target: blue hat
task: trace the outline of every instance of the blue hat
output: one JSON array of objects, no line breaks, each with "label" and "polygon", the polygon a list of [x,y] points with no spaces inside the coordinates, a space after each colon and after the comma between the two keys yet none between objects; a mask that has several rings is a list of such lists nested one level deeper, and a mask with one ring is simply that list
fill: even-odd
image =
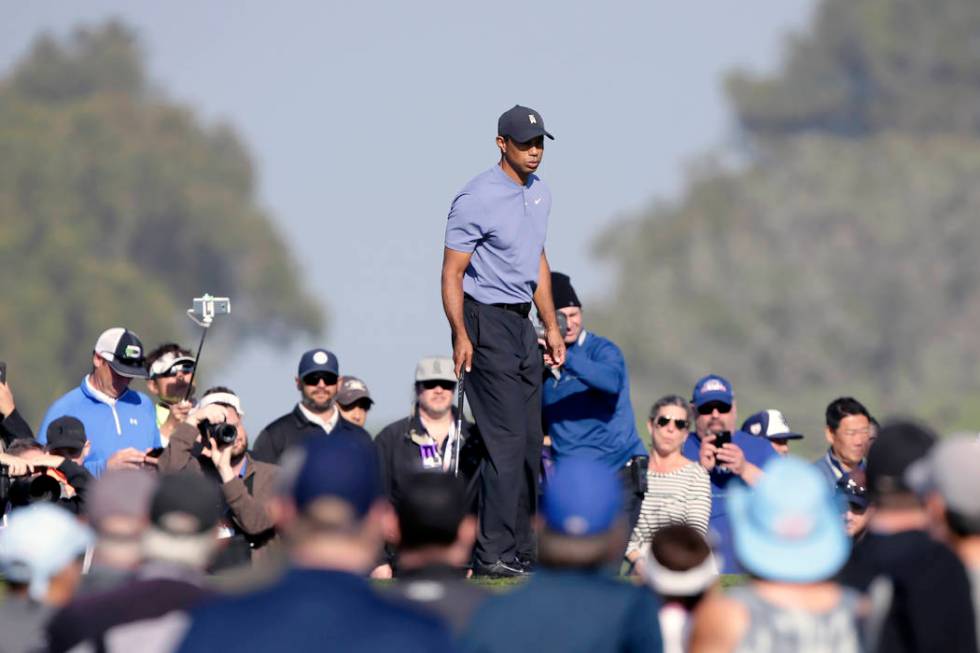
[{"label": "blue hat", "polygon": [[574,536],[585,536],[605,533],[611,528],[622,510],[623,489],[616,472],[606,465],[590,459],[573,457],[559,461],[548,483],[543,500],[543,509],[546,525],[554,532]]},{"label": "blue hat", "polygon": [[724,378],[718,375],[710,374],[703,377],[696,382],[692,395],[692,402],[696,408],[712,401],[719,401],[729,405],[733,404],[734,400],[734,393],[731,384]]},{"label": "blue hat", "polygon": [[780,440],[803,439],[803,435],[797,432],[792,431],[780,410],[768,409],[754,414],[745,420],[740,430],[755,436],[764,437],[770,440]]},{"label": "blue hat", "polygon": [[847,560],[850,545],[833,491],[822,475],[813,465],[793,456],[774,458],[765,467],[763,476],[753,488],[740,485],[729,490],[727,504],[733,535],[735,555],[745,568],[763,579],[795,583],[809,583],[829,578],[839,570]]},{"label": "blue hat", "polygon": [[326,437],[308,438],[301,444],[287,451],[282,463],[282,470],[290,493],[298,508],[302,510],[316,499],[330,497],[342,499],[351,505],[359,517],[365,515],[377,498],[381,496],[380,466],[373,443],[345,433],[336,433]]},{"label": "blue hat", "polygon": [[327,372],[339,377],[339,364],[336,356],[330,351],[323,349],[313,349],[304,353],[299,363],[298,370],[298,376],[302,378],[311,373],[316,372]]}]

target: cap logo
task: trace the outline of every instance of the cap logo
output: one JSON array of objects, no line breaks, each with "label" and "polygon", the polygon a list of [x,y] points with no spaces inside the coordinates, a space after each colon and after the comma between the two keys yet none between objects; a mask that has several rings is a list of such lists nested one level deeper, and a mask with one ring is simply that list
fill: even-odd
[{"label": "cap logo", "polygon": [[328,362],[329,358],[328,354],[323,351],[317,351],[313,356],[313,360],[315,364],[322,365]]},{"label": "cap logo", "polygon": [[442,373],[442,369],[440,360],[436,360],[434,361],[433,362],[433,371],[436,373]]},{"label": "cap logo", "polygon": [[760,435],[762,428],[760,423],[756,422],[751,425],[749,431],[754,435]]},{"label": "cap logo", "polygon": [[563,526],[566,533],[573,535],[584,535],[588,530],[588,522],[584,517],[575,515],[577,516],[570,516],[563,521]]},{"label": "cap logo", "polygon": [[126,345],[124,349],[124,357],[132,359],[136,359],[140,358],[141,354],[141,348],[136,345]]},{"label": "cap logo", "polygon": [[810,535],[814,526],[814,521],[810,516],[802,514],[795,514],[786,516],[776,520],[773,526],[773,532],[779,537],[790,540],[799,540],[804,539]]},{"label": "cap logo", "polygon": [[356,379],[350,379],[345,381],[345,385],[348,389],[357,390],[366,390],[366,386],[360,381]]},{"label": "cap logo", "polygon": [[528,114],[528,116],[530,124],[537,124],[537,122],[536,117],[532,114]]},{"label": "cap logo", "polygon": [[716,392],[728,392],[728,388],[719,379],[710,379],[701,385],[701,393]]}]

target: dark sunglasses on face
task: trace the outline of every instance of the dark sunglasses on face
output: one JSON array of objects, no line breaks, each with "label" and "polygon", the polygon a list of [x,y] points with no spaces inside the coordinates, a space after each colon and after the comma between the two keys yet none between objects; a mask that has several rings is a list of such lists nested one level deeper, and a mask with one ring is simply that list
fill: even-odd
[{"label": "dark sunglasses on face", "polygon": [[672,421],[673,421],[677,429],[683,431],[687,429],[689,422],[685,419],[672,419],[664,416],[660,416],[655,421],[656,425],[662,428],[667,426]]},{"label": "dark sunglasses on face", "polygon": [[715,409],[721,414],[728,414],[731,410],[731,405],[721,402],[709,402],[697,408],[698,413],[703,416],[710,415]]},{"label": "dark sunglasses on face", "polygon": [[193,372],[194,366],[191,364],[184,364],[171,367],[168,371],[160,376],[165,377],[174,377],[180,374],[189,374]]},{"label": "dark sunglasses on face", "polygon": [[346,410],[352,410],[356,408],[361,408],[366,412],[370,410],[372,404],[371,400],[367,399],[360,399],[350,404],[342,405],[342,408]]},{"label": "dark sunglasses on face", "polygon": [[453,391],[457,385],[453,382],[442,380],[429,380],[420,382],[421,387],[426,390],[431,390],[438,387],[448,391]]},{"label": "dark sunglasses on face", "polygon": [[338,378],[336,375],[322,372],[314,372],[303,377],[303,383],[308,386],[317,386],[322,380],[326,386],[336,385]]}]

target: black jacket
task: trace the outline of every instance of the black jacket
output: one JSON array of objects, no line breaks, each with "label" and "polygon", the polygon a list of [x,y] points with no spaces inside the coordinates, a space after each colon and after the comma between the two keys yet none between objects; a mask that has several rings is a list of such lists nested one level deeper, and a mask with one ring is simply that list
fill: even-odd
[{"label": "black jacket", "polygon": [[[256,439],[251,452],[254,459],[266,463],[277,464],[285,450],[309,437],[324,434],[324,430],[320,425],[309,420],[297,405],[293,411],[276,419],[265,427]],[[339,417],[336,426],[330,435],[346,432],[371,443],[371,435],[362,428]]]},{"label": "black jacket", "polygon": [[10,445],[13,440],[22,438],[27,439],[35,439],[32,431],[30,427],[20,414],[16,407],[10,414],[0,419],[0,437],[5,445]]},{"label": "black jacket", "polygon": [[[416,413],[389,425],[380,432],[375,440],[378,450],[385,493],[393,505],[397,505],[409,476],[423,469],[421,460],[420,447],[416,440],[420,434],[425,435],[425,429]],[[476,488],[482,461],[486,458],[484,445],[477,428],[474,424],[463,421],[463,444],[460,458],[459,475],[466,483],[468,505],[473,506],[476,495]]]}]

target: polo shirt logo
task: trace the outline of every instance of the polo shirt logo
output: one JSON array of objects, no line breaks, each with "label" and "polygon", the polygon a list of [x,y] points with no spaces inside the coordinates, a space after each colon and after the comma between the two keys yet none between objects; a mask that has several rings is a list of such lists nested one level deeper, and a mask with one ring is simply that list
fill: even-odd
[{"label": "polo shirt logo", "polygon": [[138,420],[135,418],[129,418],[129,421],[130,425],[137,426],[138,424]]},{"label": "polo shirt logo", "polygon": [[537,121],[534,115],[532,114],[528,114],[528,116],[530,124],[537,124]]}]

